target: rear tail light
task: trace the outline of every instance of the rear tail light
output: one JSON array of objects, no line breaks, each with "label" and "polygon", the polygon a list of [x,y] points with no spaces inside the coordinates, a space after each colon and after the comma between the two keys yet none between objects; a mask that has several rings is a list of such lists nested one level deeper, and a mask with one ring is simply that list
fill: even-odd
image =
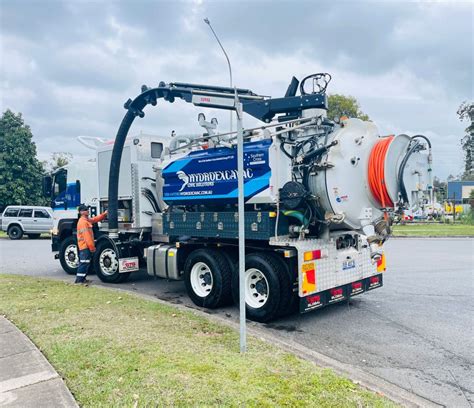
[{"label": "rear tail light", "polygon": [[378,284],[379,282],[379,278],[378,276],[374,276],[370,278],[370,284]]},{"label": "rear tail light", "polygon": [[354,290],[358,290],[362,288],[362,282],[354,282],[356,283],[352,283],[352,289]]},{"label": "rear tail light", "polygon": [[312,250],[314,251],[310,251],[304,252],[304,261],[308,261],[320,259],[322,257],[321,250]]},{"label": "rear tail light", "polygon": [[319,295],[315,295],[311,296],[308,296],[307,298],[307,302],[310,304],[319,303],[321,299]]},{"label": "rear tail light", "polygon": [[337,296],[341,296],[343,294],[343,290],[342,288],[338,288],[336,289],[331,289],[330,294],[331,292],[331,296],[335,297]]}]

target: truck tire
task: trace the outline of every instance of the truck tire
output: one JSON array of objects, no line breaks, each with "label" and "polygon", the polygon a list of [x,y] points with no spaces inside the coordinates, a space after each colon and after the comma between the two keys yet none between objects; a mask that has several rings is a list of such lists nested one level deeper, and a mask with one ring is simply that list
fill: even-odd
[{"label": "truck tire", "polygon": [[194,303],[198,306],[212,309],[221,306],[232,304],[231,285],[232,273],[231,266],[225,256],[219,251],[211,249],[197,249],[190,254],[187,258],[184,267],[184,280],[188,295]]},{"label": "truck tire", "polygon": [[[290,276],[283,261],[273,254],[262,252],[256,252],[246,256],[245,286],[246,290],[246,311],[247,317],[251,320],[259,322],[267,322],[274,319],[289,313],[292,306],[291,298],[292,294],[292,288]],[[232,292],[235,304],[239,305],[239,277],[238,272],[233,274],[232,287]]]},{"label": "truck tire", "polygon": [[119,273],[119,255],[112,244],[107,240],[103,240],[98,243],[95,254],[93,256],[93,264],[96,274],[102,282],[111,283],[121,283],[127,281],[131,273]]},{"label": "truck tire", "polygon": [[13,225],[8,228],[8,235],[11,240],[17,240],[21,239],[23,235],[23,231],[21,227],[18,225]]},{"label": "truck tire", "polygon": [[74,275],[77,273],[77,269],[79,265],[79,258],[78,253],[77,242],[76,237],[72,236],[68,236],[61,242],[59,250],[59,255],[60,263],[63,269],[66,273],[70,275]]},{"label": "truck tire", "polygon": [[41,235],[40,233],[35,233],[31,234],[27,234],[29,239],[39,239]]}]

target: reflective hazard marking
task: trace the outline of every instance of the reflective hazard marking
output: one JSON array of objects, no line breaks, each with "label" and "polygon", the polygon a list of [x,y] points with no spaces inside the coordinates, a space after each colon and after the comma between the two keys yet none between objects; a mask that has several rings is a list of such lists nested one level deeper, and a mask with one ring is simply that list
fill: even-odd
[{"label": "reflective hazard marking", "polygon": [[310,262],[308,263],[303,263],[302,268],[302,290],[303,294],[307,294],[316,291],[316,269],[315,262]]},{"label": "reflective hazard marking", "polygon": [[386,268],[386,262],[385,255],[383,252],[381,257],[377,262],[377,271],[380,272],[385,272]]}]

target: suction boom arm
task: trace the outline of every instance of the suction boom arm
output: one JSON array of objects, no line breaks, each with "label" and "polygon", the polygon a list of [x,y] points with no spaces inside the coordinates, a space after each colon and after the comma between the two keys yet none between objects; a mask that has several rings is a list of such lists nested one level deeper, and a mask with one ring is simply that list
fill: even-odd
[{"label": "suction boom arm", "polygon": [[117,132],[111,158],[109,182],[109,203],[108,212],[110,238],[118,238],[118,188],[120,165],[124,144],[130,128],[136,116],[142,118],[146,115],[143,110],[148,103],[155,106],[160,98],[172,103],[178,98],[198,106],[228,110],[235,110],[235,101],[236,93],[242,105],[243,111],[252,116],[267,123],[271,121],[276,114],[286,114],[279,118],[291,118],[301,115],[302,110],[315,108],[322,109],[327,109],[327,95],[323,92],[296,96],[292,93],[282,98],[270,98],[258,95],[248,89],[203,85],[183,83],[168,83],[160,82],[158,87],[152,89],[143,84],[140,94],[134,100],[128,99],[124,106],[127,111]]}]

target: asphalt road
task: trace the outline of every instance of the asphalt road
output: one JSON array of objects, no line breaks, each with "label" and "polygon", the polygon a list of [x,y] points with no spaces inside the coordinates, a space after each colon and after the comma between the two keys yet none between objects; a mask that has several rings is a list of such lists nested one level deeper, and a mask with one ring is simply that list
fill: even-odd
[{"label": "asphalt road", "polygon": [[[452,407],[469,407],[474,405],[474,328],[474,239],[393,239],[386,244],[387,270],[384,280],[384,287],[352,299],[350,303],[335,305],[306,315],[295,315],[261,327],[270,333],[366,371],[436,403]],[[64,273],[51,254],[48,239],[12,241],[0,238],[0,273],[23,274],[73,280]],[[161,299],[194,307],[187,297],[182,282],[155,281],[140,271],[127,283],[120,287],[155,296]],[[238,311],[234,307],[215,312],[228,319],[238,320]],[[99,285],[98,278],[92,277]]]}]

